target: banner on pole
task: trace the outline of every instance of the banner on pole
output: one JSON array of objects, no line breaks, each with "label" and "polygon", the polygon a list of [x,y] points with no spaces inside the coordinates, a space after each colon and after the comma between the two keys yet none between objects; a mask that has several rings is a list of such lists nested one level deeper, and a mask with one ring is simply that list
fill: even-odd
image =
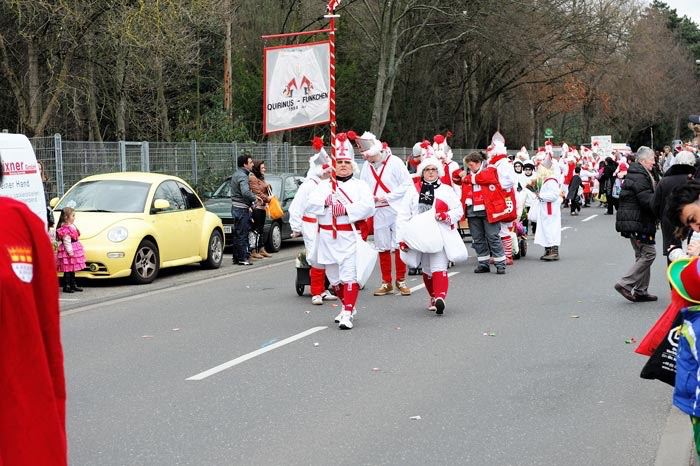
[{"label": "banner on pole", "polygon": [[268,47],[264,48],[264,81],[263,118],[265,134],[302,127],[329,123],[330,119],[330,48],[328,40],[302,45]]},{"label": "banner on pole", "polygon": [[613,151],[612,138],[610,135],[603,135],[599,136],[591,136],[591,142],[592,150],[600,155],[604,157],[610,157]]}]

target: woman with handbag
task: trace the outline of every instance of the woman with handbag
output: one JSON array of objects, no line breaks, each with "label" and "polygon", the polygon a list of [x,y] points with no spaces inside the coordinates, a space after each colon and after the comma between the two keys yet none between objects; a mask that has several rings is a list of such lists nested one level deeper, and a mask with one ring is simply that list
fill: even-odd
[{"label": "woman with handbag", "polygon": [[251,231],[255,234],[256,241],[255,246],[251,252],[250,259],[262,259],[266,257],[271,257],[271,254],[267,253],[263,245],[264,233],[264,227],[267,214],[266,208],[270,201],[271,193],[270,185],[264,181],[266,169],[264,161],[258,160],[254,162],[249,182],[251,190],[256,196],[257,199],[253,206],[252,221],[252,227]]}]

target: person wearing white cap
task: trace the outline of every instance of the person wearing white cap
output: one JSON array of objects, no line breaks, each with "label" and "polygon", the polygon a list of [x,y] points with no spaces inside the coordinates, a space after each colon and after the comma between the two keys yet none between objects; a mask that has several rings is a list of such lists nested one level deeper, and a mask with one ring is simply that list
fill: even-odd
[{"label": "person wearing white cap", "polygon": [[460,262],[467,260],[467,249],[456,227],[463,214],[460,200],[452,188],[442,183],[440,178],[443,174],[443,162],[434,157],[426,157],[416,169],[420,178],[411,189],[407,190],[400,208],[400,225],[399,234],[402,255],[411,267],[421,267],[423,272],[423,280],[430,299],[427,309],[442,315],[446,306],[445,302],[449,286],[447,270],[449,261]]},{"label": "person wearing white cap", "polygon": [[395,270],[395,286],[402,296],[410,295],[411,291],[406,282],[406,266],[400,256],[396,234],[397,205],[402,201],[408,188],[412,188],[411,177],[406,167],[399,157],[392,155],[391,150],[386,143],[380,143],[372,133],[366,132],[354,141],[363,149],[362,154],[366,161],[361,170],[360,177],[371,189],[375,205],[375,213],[373,219],[374,241],[375,248],[379,251],[379,260],[382,282],[378,289],[374,290],[374,296],[383,296],[393,294],[394,290],[392,283],[392,255],[394,256]]},{"label": "person wearing white cap", "polygon": [[358,235],[354,223],[371,217],[375,212],[373,195],[369,187],[365,182],[353,177],[355,164],[354,160],[354,151],[346,133],[339,133],[336,137],[336,175],[337,185],[334,192],[330,183],[320,185],[310,194],[308,212],[316,216],[318,221],[318,236],[310,262],[325,266],[327,276],[336,296],[342,301],[343,307],[335,319],[341,329],[352,329],[360,287],[358,276],[362,271],[357,270],[356,256]]},{"label": "person wearing white cap", "polygon": [[453,156],[453,153],[450,147],[447,143],[447,138],[452,136],[452,133],[448,131],[446,135],[438,134],[433,137],[433,143],[432,147],[434,156],[438,158],[443,164],[443,170],[444,174],[441,177],[441,182],[446,185],[453,187],[457,196],[460,196],[461,190],[459,186],[455,183],[455,177],[458,177],[461,171],[458,163],[452,160]]},{"label": "person wearing white cap", "polygon": [[538,169],[538,196],[539,202],[532,206],[530,220],[537,223],[534,243],[545,247],[545,254],[539,258],[545,261],[554,261],[559,260],[559,248],[561,241],[561,212],[560,208],[561,202],[561,175],[557,161],[548,154]]},{"label": "person wearing white cap", "polygon": [[310,260],[318,234],[318,224],[316,216],[309,211],[309,195],[321,185],[327,185],[332,171],[330,158],[323,147],[322,138],[314,137],[313,144],[316,154],[309,159],[310,166],[305,180],[297,191],[293,200],[289,207],[289,222],[292,232],[292,237],[302,236],[304,241],[307,261],[311,267],[309,272],[310,278],[310,288],[312,296],[312,305],[322,305],[324,300],[337,300],[335,296],[325,289],[325,269],[322,265],[314,263]]}]

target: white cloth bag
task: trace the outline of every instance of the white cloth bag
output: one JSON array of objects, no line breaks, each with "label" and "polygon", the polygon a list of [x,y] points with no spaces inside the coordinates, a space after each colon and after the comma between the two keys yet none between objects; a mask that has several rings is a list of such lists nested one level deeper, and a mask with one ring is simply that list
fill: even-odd
[{"label": "white cloth bag", "polygon": [[353,231],[356,237],[356,276],[358,284],[362,287],[366,284],[374,269],[378,258],[378,251],[368,243],[362,239],[361,235],[356,230],[355,226],[351,223]]},{"label": "white cloth bag", "polygon": [[435,253],[442,250],[444,246],[442,236],[439,225],[435,220],[435,210],[431,209],[420,214],[415,215],[402,226],[398,240],[405,242],[410,249],[426,253]]}]

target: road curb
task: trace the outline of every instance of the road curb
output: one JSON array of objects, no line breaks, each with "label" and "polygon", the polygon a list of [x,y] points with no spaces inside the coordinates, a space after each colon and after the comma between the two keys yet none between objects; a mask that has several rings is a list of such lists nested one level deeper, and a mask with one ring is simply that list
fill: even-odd
[{"label": "road curb", "polygon": [[689,416],[672,406],[663,431],[654,464],[656,466],[686,466],[695,464],[693,452],[693,438],[692,429]]}]

